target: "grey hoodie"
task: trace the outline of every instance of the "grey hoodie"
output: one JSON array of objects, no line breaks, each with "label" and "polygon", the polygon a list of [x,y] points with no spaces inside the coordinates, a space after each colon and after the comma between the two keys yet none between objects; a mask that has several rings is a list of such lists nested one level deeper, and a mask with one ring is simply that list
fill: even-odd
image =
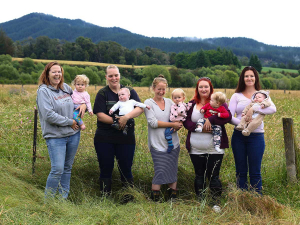
[{"label": "grey hoodie", "polygon": [[64,83],[64,90],[60,89],[56,89],[50,85],[48,86],[44,84],[40,85],[37,91],[37,97],[36,101],[37,103],[40,120],[42,130],[43,138],[60,138],[70,136],[78,132],[79,130],[74,131],[71,127],[73,123],[73,115],[74,105],[71,97],[72,91],[71,87]]}]

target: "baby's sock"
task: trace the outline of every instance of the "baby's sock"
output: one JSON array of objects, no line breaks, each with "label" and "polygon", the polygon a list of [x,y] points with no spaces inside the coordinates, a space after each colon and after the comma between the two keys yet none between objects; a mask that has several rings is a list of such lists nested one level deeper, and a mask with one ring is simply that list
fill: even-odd
[{"label": "baby's sock", "polygon": [[202,126],[198,126],[195,130],[195,132],[202,132]]},{"label": "baby's sock", "polygon": [[168,143],[168,147],[167,152],[169,153],[173,150],[174,146],[171,139],[170,141],[169,139]]},{"label": "baby's sock", "polygon": [[221,150],[219,146],[215,146],[215,150],[218,152],[221,152]]}]

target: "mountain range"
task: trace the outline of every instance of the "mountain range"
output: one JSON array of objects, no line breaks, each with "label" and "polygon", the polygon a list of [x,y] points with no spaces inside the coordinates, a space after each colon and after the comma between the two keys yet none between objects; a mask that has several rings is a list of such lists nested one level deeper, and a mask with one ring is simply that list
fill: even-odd
[{"label": "mountain range", "polygon": [[51,15],[40,13],[32,13],[19,18],[5,22],[0,24],[0,26],[13,41],[21,41],[30,37],[35,38],[41,36],[74,42],[77,37],[81,36],[89,38],[95,43],[102,41],[114,41],[129,49],[133,49],[149,47],[161,49],[162,51],[179,53],[184,51],[189,53],[198,51],[202,49],[207,50],[221,48],[231,49],[238,57],[257,55],[265,66],[272,63],[290,63],[299,64],[300,58],[300,47],[284,47],[265,44],[245,37],[233,38],[224,37],[220,38],[196,39],[185,37],[162,38],[158,37],[148,37],[130,32],[130,31],[117,27],[106,28],[89,23],[79,19],[74,20],[58,18]]}]

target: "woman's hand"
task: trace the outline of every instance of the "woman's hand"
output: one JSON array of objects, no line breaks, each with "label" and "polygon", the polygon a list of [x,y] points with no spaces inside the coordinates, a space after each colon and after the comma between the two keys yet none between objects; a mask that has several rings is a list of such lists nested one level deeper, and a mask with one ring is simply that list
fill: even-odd
[{"label": "woman's hand", "polygon": [[84,116],[85,112],[87,108],[86,104],[81,104],[80,106],[76,108],[76,110],[79,109],[79,115],[82,119]]},{"label": "woman's hand", "polygon": [[173,121],[171,130],[173,130],[177,131],[181,129],[183,125],[181,122],[174,122]]},{"label": "woman's hand", "polygon": [[203,127],[203,131],[206,132],[210,133],[212,131],[211,124],[209,120],[210,119],[206,119],[206,120]]},{"label": "woman's hand", "polygon": [[71,126],[72,129],[75,130],[79,129],[79,127],[76,121],[73,119],[73,124]]},{"label": "woman's hand", "polygon": [[129,118],[125,115],[120,117],[118,116],[115,117],[119,119],[118,121],[119,121],[120,130],[123,130]]}]

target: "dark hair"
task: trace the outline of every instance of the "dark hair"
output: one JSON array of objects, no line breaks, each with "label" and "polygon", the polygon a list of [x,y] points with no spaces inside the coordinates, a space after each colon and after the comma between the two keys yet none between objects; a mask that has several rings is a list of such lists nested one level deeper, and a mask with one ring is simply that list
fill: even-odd
[{"label": "dark hair", "polygon": [[59,63],[54,61],[55,62],[51,62],[46,65],[41,75],[40,75],[38,84],[40,85],[42,84],[46,84],[47,86],[50,85],[49,76],[49,72],[52,67],[56,65],[60,66],[62,74],[61,80],[59,84],[58,83],[58,88],[63,89],[64,77],[64,72],[62,67]]},{"label": "dark hair", "polygon": [[210,101],[211,97],[212,94],[214,90],[213,89],[212,83],[211,83],[210,79],[209,79],[205,77],[201,77],[203,78],[199,78],[199,79],[196,86],[195,90],[195,94],[193,98],[191,99],[194,100],[195,100],[197,104],[200,103],[201,100],[200,95],[198,89],[199,84],[201,81],[205,81],[209,83],[210,89],[210,93],[208,98],[205,103],[208,103]]},{"label": "dark hair", "polygon": [[243,92],[246,88],[245,81],[244,82],[245,72],[250,70],[253,71],[255,78],[255,88],[257,91],[261,89],[260,83],[259,80],[259,76],[257,71],[254,67],[250,66],[248,66],[244,68],[241,73],[236,90],[235,89],[235,93]]}]

